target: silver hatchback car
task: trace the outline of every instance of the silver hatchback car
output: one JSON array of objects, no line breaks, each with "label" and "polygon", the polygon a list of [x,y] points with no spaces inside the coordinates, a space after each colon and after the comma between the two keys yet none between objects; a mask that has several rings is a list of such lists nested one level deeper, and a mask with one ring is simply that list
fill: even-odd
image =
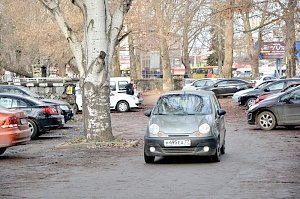
[{"label": "silver hatchback car", "polygon": [[153,109],[145,111],[144,114],[150,118],[144,140],[144,158],[146,163],[153,163],[155,159],[155,156],[177,156],[188,155],[207,156],[211,157],[213,161],[218,162],[220,161],[220,156],[225,153],[225,137],[226,131],[224,117],[226,111],[222,109],[214,93],[210,91],[173,91],[161,95],[157,101]]}]

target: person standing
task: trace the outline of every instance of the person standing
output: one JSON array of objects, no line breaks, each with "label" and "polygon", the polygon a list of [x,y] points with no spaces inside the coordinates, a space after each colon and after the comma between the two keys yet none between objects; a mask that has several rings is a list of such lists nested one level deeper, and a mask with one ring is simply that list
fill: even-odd
[{"label": "person standing", "polygon": [[126,94],[133,95],[134,95],[134,80],[130,80],[132,81],[125,86],[126,92]]}]

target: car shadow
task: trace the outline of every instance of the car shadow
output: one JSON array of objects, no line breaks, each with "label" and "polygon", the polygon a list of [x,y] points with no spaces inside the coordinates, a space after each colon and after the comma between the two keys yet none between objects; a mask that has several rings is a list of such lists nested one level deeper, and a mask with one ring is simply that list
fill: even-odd
[{"label": "car shadow", "polygon": [[155,164],[187,164],[204,163],[215,163],[213,162],[212,162],[210,157],[206,157],[190,156],[178,156],[174,157],[170,156],[172,157],[157,157],[155,161]]},{"label": "car shadow", "polygon": [[34,140],[47,140],[60,139],[64,138],[64,136],[40,136],[36,139]]}]

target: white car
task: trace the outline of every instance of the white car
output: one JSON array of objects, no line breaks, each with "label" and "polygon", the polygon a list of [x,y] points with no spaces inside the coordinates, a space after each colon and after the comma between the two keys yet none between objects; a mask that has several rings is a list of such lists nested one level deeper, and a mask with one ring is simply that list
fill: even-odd
[{"label": "white car", "polygon": [[215,83],[217,79],[211,78],[201,78],[203,79],[196,80],[193,82],[184,86],[182,89],[184,91],[195,91],[201,89],[203,87],[209,86]]},{"label": "white car", "polygon": [[253,83],[255,87],[262,83],[263,82],[267,80],[277,79],[276,78],[276,77],[268,75],[265,75],[258,77],[255,79],[250,81],[250,83]]},{"label": "white car", "polygon": [[[110,109],[119,111],[120,112],[126,112],[130,110],[131,109],[138,108],[141,103],[140,99],[134,95],[129,95],[125,93],[123,93],[111,92],[110,97]],[[78,111],[82,111],[82,96],[79,88],[77,86],[75,91],[76,95],[76,103],[78,110]]]}]

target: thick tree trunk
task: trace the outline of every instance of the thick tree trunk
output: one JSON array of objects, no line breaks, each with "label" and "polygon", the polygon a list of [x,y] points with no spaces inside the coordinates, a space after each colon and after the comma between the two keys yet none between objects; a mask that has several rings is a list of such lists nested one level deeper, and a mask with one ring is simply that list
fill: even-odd
[{"label": "thick tree trunk", "polygon": [[130,59],[130,78],[134,80],[138,79],[137,78],[136,62],[134,45],[132,34],[130,33],[128,36],[129,51]]},{"label": "thick tree trunk", "polygon": [[109,83],[112,61],[112,57],[114,53],[117,40],[123,24],[124,14],[128,11],[132,1],[128,0],[119,4],[112,17],[109,12],[109,6],[107,0],[73,0],[72,3],[79,7],[83,13],[84,17],[84,40],[82,45],[78,42],[75,34],[66,22],[61,12],[57,1],[53,0],[40,0],[53,15],[62,32],[69,43],[77,65],[80,75],[80,82],[83,95],[84,135],[86,135],[87,139],[95,141],[99,140],[103,141],[110,140],[114,138],[112,133],[110,113],[110,105],[109,98],[110,94]]},{"label": "thick tree trunk", "polygon": [[108,50],[108,39],[106,29],[102,27],[106,24],[106,17],[102,14],[107,12],[105,4],[103,1],[85,0],[86,12],[85,22],[86,48],[86,54],[87,60],[84,74],[80,75],[84,77],[82,86],[84,97],[83,109],[84,119],[84,133],[88,139],[95,140],[109,140],[113,139],[110,114],[110,99],[109,82],[110,76],[108,67],[106,61],[108,58],[106,54]]},{"label": "thick tree trunk", "polygon": [[232,77],[232,73],[233,55],[233,48],[234,42],[233,44],[234,30],[234,18],[234,14],[233,10],[234,0],[227,0],[227,9],[228,7],[225,17],[225,26],[224,37],[225,41],[224,43],[225,53],[224,64],[222,72],[223,72],[223,76],[227,78],[231,78]]},{"label": "thick tree trunk", "polygon": [[163,91],[169,91],[173,90],[173,81],[170,64],[169,51],[166,39],[165,38],[161,38],[160,43],[160,49],[161,61],[163,72]]},{"label": "thick tree trunk", "polygon": [[243,12],[242,15],[244,26],[246,38],[247,44],[247,50],[248,56],[250,60],[251,65],[252,77],[255,78],[259,76],[259,67],[258,54],[260,51],[260,44],[258,44],[257,49],[255,49],[254,44],[252,33],[250,30],[251,29],[250,22],[249,12],[247,10],[244,14]]},{"label": "thick tree trunk", "polygon": [[119,47],[120,46],[117,46],[114,53],[112,60],[112,67],[111,76],[116,77],[121,76],[120,62]]},{"label": "thick tree trunk", "polygon": [[136,57],[136,67],[137,79],[142,79],[142,73],[141,58],[141,53],[140,49],[136,48],[135,53],[136,51],[135,59]]},{"label": "thick tree trunk", "polygon": [[189,26],[185,25],[184,24],[183,31],[183,36],[182,53],[182,64],[183,64],[185,68],[185,72],[190,75],[191,69],[189,61],[189,51],[188,47],[189,43],[188,33],[189,29]]},{"label": "thick tree trunk", "polygon": [[287,77],[292,77],[296,75],[296,57],[295,40],[296,42],[295,33],[295,10],[297,5],[297,1],[295,0],[289,0],[288,5],[287,12],[285,12],[284,21],[285,19],[285,38],[287,57],[287,69],[286,73]]},{"label": "thick tree trunk", "polygon": [[155,8],[156,20],[158,28],[158,34],[160,42],[159,46],[160,48],[160,61],[162,70],[163,78],[163,91],[168,91],[173,90],[173,80],[171,71],[171,67],[169,54],[168,43],[166,37],[167,33],[166,35],[165,29],[164,22],[163,12],[161,4],[164,2],[160,1],[155,3]]}]

